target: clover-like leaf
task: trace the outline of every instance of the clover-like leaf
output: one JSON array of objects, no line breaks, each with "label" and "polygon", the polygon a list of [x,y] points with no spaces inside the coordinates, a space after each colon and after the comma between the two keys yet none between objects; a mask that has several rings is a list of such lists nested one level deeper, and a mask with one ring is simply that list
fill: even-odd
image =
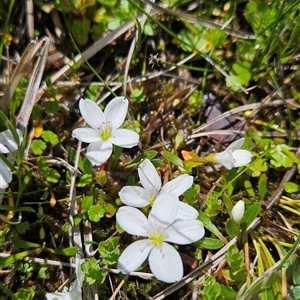
[{"label": "clover-like leaf", "polygon": [[92,205],[89,210],[88,213],[89,219],[94,222],[99,222],[101,218],[105,215],[106,210],[107,209],[99,205]]}]

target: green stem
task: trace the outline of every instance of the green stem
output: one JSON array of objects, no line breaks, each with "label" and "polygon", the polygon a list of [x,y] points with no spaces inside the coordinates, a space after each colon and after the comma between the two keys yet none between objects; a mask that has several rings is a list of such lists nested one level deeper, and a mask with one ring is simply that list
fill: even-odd
[{"label": "green stem", "polygon": [[2,57],[2,53],[4,45],[5,36],[8,31],[8,27],[10,20],[10,19],[15,2],[15,0],[11,0],[10,3],[9,9],[7,15],[7,16],[4,27],[3,34],[3,38],[1,39],[0,46],[0,66],[1,68]]}]

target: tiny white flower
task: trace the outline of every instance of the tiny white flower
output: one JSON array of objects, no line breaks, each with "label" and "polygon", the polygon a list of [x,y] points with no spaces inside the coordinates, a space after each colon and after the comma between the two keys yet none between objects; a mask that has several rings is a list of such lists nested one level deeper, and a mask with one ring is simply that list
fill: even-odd
[{"label": "tiny white flower", "polygon": [[[163,187],[161,181],[161,180],[153,164],[146,158],[140,165],[138,169],[138,172],[142,187],[138,186],[124,186],[119,193],[120,198],[123,203],[127,205],[140,208],[149,205],[153,205],[157,199],[163,198],[167,195],[173,197],[174,201],[178,201],[178,197],[193,185],[193,177],[187,174],[183,174],[168,182]],[[195,219],[199,216],[197,210],[185,203],[180,201],[179,204],[177,219]]]},{"label": "tiny white flower", "polygon": [[183,275],[183,265],[179,254],[175,248],[167,243],[168,242],[184,245],[196,242],[204,236],[204,228],[202,223],[198,220],[193,219],[183,220],[176,220],[179,201],[175,201],[170,195],[166,194],[164,199],[157,199],[154,204],[148,218],[140,211],[134,207],[124,206],[119,209],[116,215],[117,220],[121,227],[129,234],[147,237],[148,239],[139,240],[129,245],[123,252],[119,258],[118,263],[118,268],[123,274],[127,274],[137,269],[148,258],[149,265],[152,272],[157,279],[169,283],[179,281]]},{"label": "tiny white flower", "polygon": [[[13,136],[10,130],[6,130],[2,132],[0,132],[0,153],[6,154],[12,152],[16,151],[18,148],[17,144],[14,140]],[[6,189],[8,186],[12,179],[12,174],[11,170],[1,158],[0,159],[0,189]],[[21,143],[23,139],[21,131],[17,128],[17,133],[19,137],[19,142]]]},{"label": "tiny white flower", "polygon": [[243,218],[245,210],[245,204],[243,200],[239,200],[234,206],[231,212],[232,217],[234,221],[238,224],[240,223]]},{"label": "tiny white flower", "polygon": [[225,168],[229,170],[233,168],[234,167],[238,167],[243,166],[247,164],[251,161],[252,155],[251,151],[241,149],[245,139],[241,138],[232,143],[227,147],[225,151],[218,153],[214,154],[214,162],[222,164]]},{"label": "tiny white flower", "polygon": [[79,256],[77,254],[75,265],[76,263],[75,274],[76,272],[76,277],[75,281],[70,284],[69,292],[65,291],[61,292],[47,293],[46,295],[46,299],[49,300],[82,300],[82,286],[84,278],[84,274],[81,269],[81,260]]},{"label": "tiny white flower", "polygon": [[79,106],[82,116],[91,128],[78,128],[72,131],[72,136],[83,142],[91,144],[87,148],[86,156],[93,165],[102,165],[110,156],[114,145],[126,148],[130,148],[138,144],[139,136],[137,133],[131,130],[118,128],[124,123],[128,108],[128,100],[124,97],[116,97],[110,101],[103,112],[96,103],[88,99],[80,99]]}]

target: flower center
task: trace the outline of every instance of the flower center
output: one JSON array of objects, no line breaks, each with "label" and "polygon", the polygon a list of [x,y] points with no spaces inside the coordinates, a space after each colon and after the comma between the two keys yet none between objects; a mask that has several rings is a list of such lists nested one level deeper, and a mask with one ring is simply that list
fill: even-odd
[{"label": "flower center", "polygon": [[110,123],[111,122],[103,122],[97,129],[99,130],[100,136],[103,141],[105,141],[109,140],[112,136],[112,127]]},{"label": "flower center", "polygon": [[151,207],[153,206],[156,199],[156,195],[154,195],[149,198],[149,203]]},{"label": "flower center", "polygon": [[153,242],[151,243],[155,246],[160,246],[164,240],[164,237],[162,233],[153,233],[155,234],[151,234],[149,237],[149,239]]}]

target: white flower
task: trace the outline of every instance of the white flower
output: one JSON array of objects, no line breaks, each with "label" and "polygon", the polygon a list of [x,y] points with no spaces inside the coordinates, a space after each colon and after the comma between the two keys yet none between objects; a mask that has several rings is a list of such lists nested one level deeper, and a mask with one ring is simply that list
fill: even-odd
[{"label": "white flower", "polygon": [[81,261],[79,256],[77,254],[76,259],[76,267],[75,269],[76,277],[75,281],[70,284],[70,288],[68,292],[66,291],[61,292],[47,293],[46,295],[46,299],[49,300],[82,300],[82,290],[81,290],[84,278],[84,274],[81,269]]},{"label": "white flower", "polygon": [[176,220],[179,201],[174,202],[172,197],[167,197],[163,199],[156,199],[148,218],[140,211],[134,207],[124,206],[119,209],[116,215],[117,220],[121,227],[129,234],[148,237],[148,239],[139,240],[129,245],[120,256],[118,262],[118,268],[123,274],[127,274],[137,269],[148,258],[149,265],[152,272],[157,279],[169,283],[179,281],[183,275],[183,265],[179,254],[175,248],[166,242],[175,243],[181,245],[189,244],[199,240],[204,236],[204,228],[202,223],[198,220],[193,219],[183,220]]},{"label": "white flower", "polygon": [[0,189],[6,189],[9,185],[9,184],[12,180],[12,173],[10,169],[2,159],[0,157]]},{"label": "white flower", "polygon": [[128,100],[124,97],[117,97],[110,101],[103,112],[96,103],[88,99],[80,99],[79,106],[82,116],[91,128],[79,128],[72,131],[72,136],[83,142],[91,144],[87,148],[86,156],[93,165],[102,165],[110,156],[114,145],[126,148],[130,148],[138,144],[139,136],[137,133],[131,130],[118,128],[124,123],[128,108]]},{"label": "white flower", "polygon": [[[142,187],[136,186],[124,186],[119,193],[120,198],[123,203],[127,205],[140,208],[149,205],[153,205],[159,198],[172,197],[174,201],[178,201],[178,197],[193,185],[193,177],[186,174],[181,175],[162,186],[160,178],[153,164],[146,158],[140,165],[138,169],[138,172]],[[180,201],[179,204],[177,219],[195,219],[199,216],[197,210],[185,203]]]},{"label": "white flower", "polygon": [[[7,154],[7,153],[16,151],[18,148],[18,146],[14,139],[14,138],[10,130],[6,130],[2,132],[0,132],[0,153],[2,153]],[[18,129],[16,130],[19,137],[19,143],[21,143],[23,139],[21,131]]]},{"label": "white flower", "polygon": [[[18,145],[17,144],[14,140],[13,136],[10,130],[6,130],[0,133],[0,153],[6,154],[12,152],[16,151],[18,149]],[[12,174],[11,170],[4,161],[0,158],[0,189],[6,189],[8,186],[12,179]],[[21,143],[23,139],[21,131],[17,128],[17,133],[19,136],[19,142]]]},{"label": "white flower", "polygon": [[243,200],[239,200],[234,206],[231,212],[232,217],[234,221],[238,224],[240,223],[243,218],[245,210],[245,204]]},{"label": "white flower", "polygon": [[233,168],[234,167],[238,167],[243,166],[247,164],[251,161],[252,155],[251,151],[240,149],[243,144],[245,139],[241,138],[230,144],[225,151],[218,153],[214,154],[214,162],[222,164],[225,168],[229,170]]}]

